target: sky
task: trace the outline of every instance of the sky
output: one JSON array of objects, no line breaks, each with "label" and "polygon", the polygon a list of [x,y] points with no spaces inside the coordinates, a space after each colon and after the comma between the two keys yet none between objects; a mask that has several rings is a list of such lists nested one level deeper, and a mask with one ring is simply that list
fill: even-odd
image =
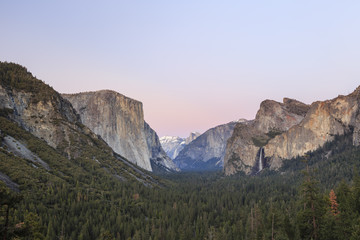
[{"label": "sky", "polygon": [[266,99],[282,101],[283,97],[290,97],[308,103],[319,100],[324,100],[351,93],[360,83],[360,1],[305,0],[263,1],[214,1],[208,0],[156,1],[133,0],[125,1],[95,1],[1,0],[0,5],[0,61],[15,62],[24,66],[37,77],[62,93],[73,93],[106,89],[114,90],[143,103],[145,119],[160,137],[165,135],[186,137],[193,131],[203,132],[214,126],[243,118],[253,119],[261,102]]}]

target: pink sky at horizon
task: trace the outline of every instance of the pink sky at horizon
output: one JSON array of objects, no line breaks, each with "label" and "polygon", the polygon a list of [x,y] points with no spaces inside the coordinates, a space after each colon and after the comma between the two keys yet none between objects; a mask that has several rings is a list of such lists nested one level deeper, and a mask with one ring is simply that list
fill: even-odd
[{"label": "pink sky at horizon", "polygon": [[266,99],[280,101],[287,96],[309,104],[314,101],[330,99],[340,95],[347,95],[360,85],[360,2],[341,2],[333,0],[305,1],[203,1],[186,1],[174,2],[161,0],[147,1],[119,1],[107,0],[99,2],[77,1],[32,1],[24,2],[5,0],[0,2],[0,23],[3,36],[0,40],[0,61],[15,62],[27,67],[29,71],[61,93],[72,93],[110,89],[143,103],[145,119],[160,137],[165,135],[187,137],[191,131],[203,132],[212,127],[242,118],[253,119],[261,102]]},{"label": "pink sky at horizon", "polygon": [[[284,97],[292,98],[303,102],[307,104],[317,101],[322,101],[334,98],[340,95],[345,95],[349,94],[359,86],[355,86],[342,89],[347,89],[340,92],[321,90],[316,95],[316,91],[312,91],[313,95],[307,95],[297,91],[294,97],[284,93],[283,97],[272,94],[263,95],[264,97],[253,94],[245,94],[243,101],[239,100],[234,104],[229,105],[229,102],[214,98],[209,104],[205,104],[205,106],[202,110],[197,103],[191,100],[172,98],[171,94],[164,94],[158,93],[158,95],[150,94],[141,96],[137,91],[133,93],[117,89],[105,88],[92,88],[87,89],[80,86],[77,91],[69,91],[66,89],[59,92],[64,93],[75,93],[87,91],[96,91],[104,89],[114,90],[126,96],[142,102],[143,106],[145,121],[149,123],[152,128],[158,133],[159,137],[166,136],[173,136],[186,137],[192,132],[198,132],[203,133],[207,130],[216,126],[244,118],[250,120],[254,119],[262,101],[268,99],[282,102]],[[52,86],[58,91],[51,83],[44,81]],[[294,92],[294,89],[289,92]],[[147,104],[148,101],[152,104]],[[135,98],[133,95],[137,95]],[[183,115],[185,111],[186,115]]]}]

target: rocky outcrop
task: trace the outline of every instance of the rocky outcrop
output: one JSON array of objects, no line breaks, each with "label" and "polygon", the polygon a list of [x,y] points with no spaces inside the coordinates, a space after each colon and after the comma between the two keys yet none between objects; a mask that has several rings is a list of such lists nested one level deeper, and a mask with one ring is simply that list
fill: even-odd
[{"label": "rocky outcrop", "polygon": [[191,143],[193,141],[202,134],[198,133],[199,132],[191,132],[187,138],[185,138],[185,144],[187,145]]},{"label": "rocky outcrop", "polygon": [[284,159],[290,159],[299,156],[304,156],[307,152],[316,150],[327,142],[333,140],[336,135],[341,135],[348,133],[353,134],[353,145],[359,145],[360,141],[360,113],[359,109],[360,93],[360,86],[353,93],[347,96],[339,96],[331,100],[314,102],[309,106],[290,99],[284,99],[284,103],[282,104],[267,100],[262,103],[254,121],[247,123],[240,123],[236,126],[232,137],[229,139],[226,153],[224,170],[226,175],[230,175],[240,171],[248,173],[259,171],[259,162],[263,161],[264,166],[270,167],[272,169],[277,169],[281,166]]},{"label": "rocky outcrop", "polygon": [[234,128],[237,122],[229,122],[231,123],[220,125],[208,130],[190,143],[184,147],[184,148],[175,159],[174,161],[181,170],[207,170],[220,169],[223,165],[223,160],[225,152],[226,144],[227,140],[232,134]]},{"label": "rocky outcrop", "polygon": [[8,152],[10,152],[16,156],[26,159],[32,162],[41,166],[47,170],[51,170],[48,164],[35,154],[32,152],[22,143],[10,136],[5,136],[2,142]]},{"label": "rocky outcrop", "polygon": [[[33,99],[32,94],[28,92],[18,91],[12,88],[5,89],[3,86],[0,86],[0,109],[8,109],[12,112],[11,117],[14,121],[18,122],[22,127],[36,136],[43,139],[51,146],[55,148],[61,144],[63,140],[68,138],[68,128],[73,127],[77,128],[76,123],[81,121],[69,102],[63,99],[58,95],[54,95],[53,99],[47,99],[43,101],[34,102]],[[57,125],[64,125],[68,125],[60,131]]]},{"label": "rocky outcrop", "polygon": [[175,159],[183,148],[187,145],[189,144],[199,136],[201,135],[200,133],[196,132],[191,132],[188,138],[183,138],[172,136],[165,136],[160,138],[160,142],[163,148],[166,153],[171,159]]},{"label": "rocky outcrop", "polygon": [[[14,183],[27,185],[28,179],[36,178],[33,183],[37,183],[40,175],[29,176],[33,171],[28,172],[29,168],[47,175],[42,180],[47,181],[49,175],[73,183],[89,185],[93,180],[114,178],[121,181],[136,180],[147,186],[156,186],[159,182],[146,172],[130,163],[123,157],[117,154],[97,135],[81,123],[80,117],[70,103],[52,88],[36,78],[22,66],[12,63],[0,62],[0,149],[2,160],[0,166],[0,181],[4,181],[9,187],[17,188]],[[24,175],[18,173],[19,169],[24,170]]]},{"label": "rocky outcrop", "polygon": [[135,164],[148,171],[152,171],[151,160],[166,167],[173,167],[166,155],[162,154],[161,147],[155,132],[145,123],[144,119],[142,103],[110,90],[101,90],[103,91],[90,92],[75,94],[63,94],[63,97],[70,101],[80,115],[82,123],[89,127],[95,133],[102,137],[115,152],[123,156]]},{"label": "rocky outcrop", "polygon": [[107,144],[117,153],[128,159],[130,161],[144,169],[151,171],[150,156],[149,150],[147,146],[146,138],[144,130],[144,119],[142,107],[142,103],[110,90],[101,90],[103,91],[81,93],[77,94],[62,94],[64,98],[70,101],[73,106],[80,115],[82,123],[88,127],[96,134],[102,137]]},{"label": "rocky outcrop", "polygon": [[[159,165],[163,164],[164,168],[171,167],[177,168],[161,150],[161,146],[155,132],[149,127],[146,133],[142,103],[112,91],[101,91],[94,93],[87,93],[75,95],[61,95],[49,86],[32,76],[25,68],[15,64],[0,63],[0,115],[6,116],[37,137],[43,139],[52,147],[67,155],[68,159],[75,159],[82,155],[83,150],[80,145],[85,144],[93,145],[99,135],[116,152],[135,164],[147,170],[152,171],[151,160]],[[112,150],[107,146],[108,153],[113,154]],[[66,99],[70,99],[72,103]]]},{"label": "rocky outcrop", "polygon": [[158,172],[162,170],[167,171],[179,171],[179,170],[172,160],[166,153],[162,147],[158,136],[154,130],[145,122],[144,124],[145,124],[144,128],[146,139],[147,145],[150,152],[150,159],[153,171],[158,171]]},{"label": "rocky outcrop", "polygon": [[264,148],[265,153],[270,159],[270,167],[276,169],[280,167],[283,159],[290,159],[297,156],[302,156],[309,151],[313,151],[322,146],[327,142],[333,140],[335,135],[342,135],[346,133],[353,133],[353,145],[359,145],[359,137],[360,115],[359,111],[360,91],[360,87],[351,94],[347,96],[340,96],[334,99],[320,102],[314,102],[311,106],[305,117],[301,122],[301,123],[291,128],[286,132],[269,141],[269,142]]},{"label": "rocky outcrop", "polygon": [[[292,99],[284,98],[283,103],[270,100],[266,100],[261,103],[259,111],[257,112],[255,120],[239,122],[236,126],[232,135],[228,141],[224,161],[224,170],[226,175],[230,175],[240,171],[243,171],[248,174],[254,171],[258,171],[260,152],[264,152],[262,148],[273,138],[282,133],[285,132],[293,126],[299,124],[305,116],[309,108],[308,105]],[[264,165],[267,164],[264,160]]]},{"label": "rocky outcrop", "polygon": [[[71,141],[74,131],[83,132],[87,134],[93,134],[89,129],[81,125],[80,119],[76,112],[68,101],[62,98],[57,92],[47,85],[33,77],[25,68],[15,64],[7,63],[1,63],[2,78],[0,82],[0,109],[3,115],[18,123],[23,128],[39,138],[43,139],[52,147],[60,150],[66,154],[69,159],[76,157],[80,152],[74,150]],[[7,76],[17,76],[17,80],[14,78]],[[21,79],[27,79],[22,81]]]},{"label": "rocky outcrop", "polygon": [[4,182],[7,187],[16,192],[20,192],[19,187],[19,185],[11,180],[7,175],[2,173],[1,171],[0,173],[0,181]]},{"label": "rocky outcrop", "polygon": [[[69,159],[75,159],[83,155],[83,146],[94,146],[96,141],[97,144],[106,145],[104,142],[98,142],[98,136],[81,123],[80,117],[72,106],[70,102],[65,99],[57,92],[52,88],[36,78],[25,68],[17,64],[0,62],[0,115],[16,123],[36,137],[43,140],[49,145],[54,148]],[[24,154],[30,156],[35,161],[39,162],[47,169],[49,169],[45,163],[41,163],[41,159],[30,155],[26,150],[26,146],[21,147],[20,144],[16,148],[20,151],[16,154]],[[113,152],[108,146],[102,148],[102,150],[111,157]]]}]

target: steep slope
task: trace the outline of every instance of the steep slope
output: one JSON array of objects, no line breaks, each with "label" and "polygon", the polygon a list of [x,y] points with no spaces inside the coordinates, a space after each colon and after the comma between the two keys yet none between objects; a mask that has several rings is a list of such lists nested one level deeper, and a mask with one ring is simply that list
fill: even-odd
[{"label": "steep slope", "polygon": [[164,136],[160,138],[160,142],[163,148],[166,153],[171,159],[175,159],[180,152],[183,148],[194,140],[199,136],[201,135],[200,133],[196,132],[191,132],[188,138],[183,138],[172,136]]},{"label": "steep slope", "polygon": [[[114,151],[128,159],[135,164],[148,171],[152,171],[151,161],[166,168],[175,166],[167,156],[162,153],[161,147],[156,140],[158,140],[155,132],[145,123],[144,118],[142,103],[110,90],[104,90],[100,91],[74,94],[62,94],[65,99],[69,100],[80,115],[82,123],[89,127],[95,133],[102,137]],[[172,170],[176,170],[174,167]]]},{"label": "steep slope", "polygon": [[[234,174],[239,171],[251,172],[255,173],[266,166],[272,169],[277,169],[282,166],[283,159],[290,159],[299,156],[304,156],[307,152],[316,150],[327,142],[332,141],[336,135],[351,134],[355,146],[359,145],[360,137],[360,119],[359,112],[360,86],[354,92],[346,96],[339,96],[331,100],[314,102],[309,106],[296,104],[289,108],[284,100],[283,108],[286,109],[286,114],[279,118],[279,111],[262,118],[264,112],[261,107],[253,123],[249,126],[240,123],[235,129],[233,136],[229,139],[225,160],[224,172],[228,175]],[[272,127],[277,126],[276,133],[268,132],[270,129],[267,125],[273,121]],[[264,139],[264,134],[268,135]],[[284,128],[278,129],[279,126]]]},{"label": "steep slope", "polygon": [[65,100],[54,90],[33,77],[26,69],[14,64],[1,63],[0,100],[0,108],[9,113],[9,117],[20,125],[26,130],[38,137],[43,139],[51,146],[55,148],[61,148],[67,153],[69,158],[72,158],[73,152],[69,143],[70,135],[74,129],[78,131],[89,131],[81,126],[80,119],[69,102]]},{"label": "steep slope", "polygon": [[144,129],[144,118],[142,108],[142,103],[124,96],[113,91],[104,90],[102,91],[81,93],[77,94],[64,94],[61,96],[70,101],[73,106],[80,115],[82,123],[91,129],[96,134],[100,135],[109,145],[114,151],[128,159],[135,164],[151,172],[150,155],[146,140]]},{"label": "steep slope", "polygon": [[184,147],[184,149],[180,151],[179,155],[175,158],[174,162],[178,165],[181,170],[197,170],[207,170],[220,169],[223,164],[223,159],[225,152],[226,143],[228,139],[232,134],[234,128],[237,122],[231,122],[226,124],[220,125],[208,130],[190,143]]},{"label": "steep slope", "polygon": [[151,158],[150,159],[153,171],[159,172],[163,170],[167,171],[172,170],[179,171],[179,170],[172,160],[165,152],[162,147],[158,136],[154,130],[145,122],[144,130],[145,132],[146,140],[149,151],[150,149],[150,154]]},{"label": "steep slope", "polygon": [[282,164],[283,159],[289,159],[294,157],[301,156],[310,151],[313,151],[321,147],[327,142],[333,141],[336,135],[343,135],[347,133],[352,134],[353,141],[353,145],[358,146],[360,141],[360,86],[352,94],[345,96],[339,96],[331,100],[315,102],[311,105],[310,109],[301,123],[291,128],[286,132],[269,141],[269,142],[264,148],[265,156],[269,157],[269,160],[271,168],[275,169],[279,168]]},{"label": "steep slope", "polygon": [[198,133],[200,132],[191,132],[187,138],[185,138],[185,144],[187,145],[193,141],[202,134]]},{"label": "steep slope", "polygon": [[6,176],[21,187],[33,181],[47,182],[51,179],[62,182],[69,182],[73,183],[77,181],[82,184],[89,184],[96,178],[108,179],[112,181],[138,181],[151,186],[154,182],[151,176],[128,163],[123,157],[115,155],[111,148],[88,128],[82,124],[72,105],[53,89],[34,77],[23,67],[16,64],[0,62],[0,172],[2,176]]},{"label": "steep slope", "polygon": [[269,163],[265,162],[263,147],[274,137],[286,131],[293,126],[301,122],[309,108],[309,106],[293,99],[284,98],[283,103],[270,100],[266,100],[262,102],[254,120],[245,122],[241,122],[237,124],[232,135],[228,140],[224,162],[224,170],[226,175],[230,175],[242,170],[247,173],[255,172],[259,171]]}]

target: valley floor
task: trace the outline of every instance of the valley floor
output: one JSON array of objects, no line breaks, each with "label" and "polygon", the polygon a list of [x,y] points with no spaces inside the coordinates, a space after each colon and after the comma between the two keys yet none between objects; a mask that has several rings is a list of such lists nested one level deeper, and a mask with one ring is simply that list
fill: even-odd
[{"label": "valley floor", "polygon": [[[152,176],[160,184],[149,187],[135,180],[121,181],[99,174],[92,178],[85,172],[74,173],[73,178],[50,177],[33,170],[32,174],[26,175],[28,179],[19,185],[20,193],[14,193],[1,184],[1,235],[7,234],[8,238],[41,239],[312,239],[360,239],[360,178],[354,167],[360,168],[360,148],[352,147],[347,136],[341,136],[317,151],[309,154],[306,163],[300,159],[287,160],[280,172],[273,172],[266,169],[256,176],[248,176],[240,174],[226,178],[222,172],[183,173]],[[10,163],[16,159],[0,150],[0,171],[9,173],[12,178],[19,174],[20,165]],[[336,197],[329,195],[332,188]],[[308,166],[310,171],[301,172]],[[7,218],[7,208],[10,212]],[[17,163],[22,163],[18,158]]]}]

